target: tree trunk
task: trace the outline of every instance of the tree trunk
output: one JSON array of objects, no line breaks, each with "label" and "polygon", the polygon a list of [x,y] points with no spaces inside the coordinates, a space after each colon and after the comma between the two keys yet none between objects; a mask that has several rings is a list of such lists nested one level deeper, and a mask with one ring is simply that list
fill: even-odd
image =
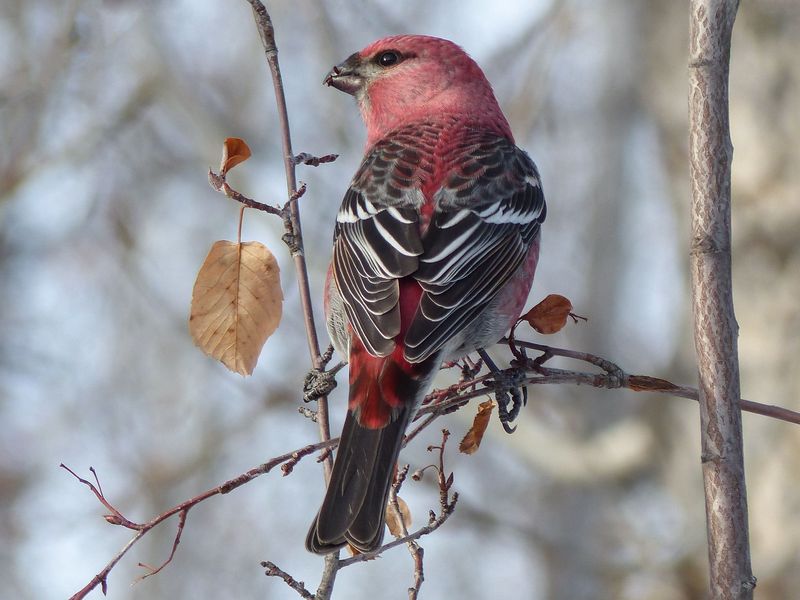
[{"label": "tree trunk", "polygon": [[730,191],[732,148],[729,131],[728,106],[728,81],[731,35],[739,0],[691,0],[690,40],[689,139],[692,204],[691,274],[695,343],[699,374],[702,462],[706,507],[711,599],[750,599],[755,584],[750,565],[746,493],[743,458],[741,413],[738,404],[740,393],[737,342],[738,328],[733,309],[731,266],[731,204]]}]

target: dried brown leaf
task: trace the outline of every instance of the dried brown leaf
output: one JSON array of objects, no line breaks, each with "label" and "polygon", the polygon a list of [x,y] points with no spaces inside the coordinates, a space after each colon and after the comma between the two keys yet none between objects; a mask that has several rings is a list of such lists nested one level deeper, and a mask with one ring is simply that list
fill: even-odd
[{"label": "dried brown leaf", "polygon": [[223,145],[223,151],[220,166],[220,173],[223,178],[228,171],[237,165],[246,160],[251,156],[251,152],[246,142],[240,138],[226,138]]},{"label": "dried brown leaf", "polygon": [[391,500],[387,505],[385,520],[391,534],[398,538],[404,536],[403,529],[404,524],[406,530],[411,527],[412,521],[410,510],[406,502],[399,496],[397,496],[397,504],[399,508],[399,514]]},{"label": "dried brown leaf", "polygon": [[270,251],[258,242],[239,243],[228,241],[216,241],[212,247],[199,272],[193,289],[189,328],[195,343],[207,354],[220,361],[229,369],[242,375],[250,375],[256,365],[263,345],[277,327],[281,319],[283,298],[277,261]]},{"label": "dried brown leaf", "polygon": [[488,426],[493,409],[496,405],[493,400],[487,400],[479,405],[478,410],[474,418],[472,426],[460,443],[459,447],[459,451],[465,454],[473,454],[478,450],[484,434]]},{"label": "dried brown leaf", "polygon": [[538,332],[542,334],[552,334],[558,332],[564,327],[573,307],[571,303],[566,297],[556,294],[551,294],[531,309],[524,315],[521,318],[526,321]]},{"label": "dried brown leaf", "polygon": [[661,379],[648,376],[632,375],[628,377],[628,387],[635,391],[667,392],[672,390],[679,389],[676,385],[666,380]]}]

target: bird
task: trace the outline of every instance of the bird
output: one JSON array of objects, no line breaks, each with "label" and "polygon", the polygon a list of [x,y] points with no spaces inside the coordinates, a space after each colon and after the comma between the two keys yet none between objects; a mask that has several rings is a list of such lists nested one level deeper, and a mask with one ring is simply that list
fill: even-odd
[{"label": "bird", "polygon": [[539,256],[541,226],[547,213],[538,169],[526,152],[516,146],[508,123],[481,68],[461,47],[449,40],[423,35],[398,35],[377,40],[332,68],[322,83],[355,97],[367,131],[365,155],[343,198],[334,226],[333,253],[324,288],[325,321],[333,346],[349,363],[349,406],[324,500],[305,540],[308,551],[325,555],[348,544],[360,553],[376,552],[382,545],[387,502],[406,428],[414,417],[443,362],[457,360],[500,339],[517,320],[529,294]]}]

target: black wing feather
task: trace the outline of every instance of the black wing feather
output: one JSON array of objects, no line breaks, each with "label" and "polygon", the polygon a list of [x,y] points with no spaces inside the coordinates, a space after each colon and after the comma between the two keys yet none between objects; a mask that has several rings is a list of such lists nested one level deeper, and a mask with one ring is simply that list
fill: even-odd
[{"label": "black wing feather", "polygon": [[406,358],[412,362],[418,362],[432,355],[450,339],[480,315],[522,264],[545,218],[545,204],[536,167],[526,154],[504,138],[494,138],[475,145],[459,170],[437,194],[434,217],[423,238],[425,252],[414,275],[424,290],[419,310],[406,335]]},{"label": "black wing feather", "polygon": [[420,233],[419,215],[424,202],[420,180],[433,174],[431,155],[441,132],[426,128],[395,132],[394,140],[379,142],[363,162],[342,202],[334,237],[333,273],[351,325],[371,355],[386,356],[393,350],[400,327],[398,279],[413,276],[423,289],[420,307],[405,336],[405,358],[415,364],[431,356],[483,312],[521,265],[545,218],[546,209],[536,167],[527,155],[509,140],[488,131],[471,130],[460,144],[451,148],[453,155],[442,159],[459,166],[434,196],[434,211],[426,230]]}]

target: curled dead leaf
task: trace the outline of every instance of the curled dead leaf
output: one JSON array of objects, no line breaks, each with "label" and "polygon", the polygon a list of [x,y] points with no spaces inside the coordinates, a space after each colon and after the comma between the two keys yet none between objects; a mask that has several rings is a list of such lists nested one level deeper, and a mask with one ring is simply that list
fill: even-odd
[{"label": "curled dead leaf", "polygon": [[406,502],[399,496],[397,496],[397,505],[399,508],[399,513],[391,501],[388,502],[385,517],[385,521],[391,534],[398,538],[403,536],[404,525],[406,531],[411,527],[412,521],[410,510]]},{"label": "curled dead leaf", "polygon": [[193,290],[189,326],[190,332],[196,344],[207,354],[220,361],[229,369],[242,375],[250,375],[256,365],[263,345],[279,324],[282,314],[282,294],[279,269],[276,259],[266,247],[257,242],[216,241],[213,245],[198,274]]},{"label": "curled dead leaf", "polygon": [[538,332],[542,334],[552,334],[558,332],[564,327],[573,307],[570,301],[566,297],[556,294],[550,294],[543,300],[532,308],[524,315],[520,318],[526,321]]},{"label": "curled dead leaf", "polygon": [[223,149],[220,167],[220,174],[223,178],[227,172],[237,165],[246,160],[251,156],[251,152],[246,142],[240,138],[226,138],[223,145]]},{"label": "curled dead leaf", "polygon": [[465,454],[473,454],[478,450],[485,432],[488,426],[493,409],[496,405],[494,401],[490,399],[480,404],[470,429],[461,441],[459,447],[459,451]]},{"label": "curled dead leaf", "polygon": [[629,388],[635,391],[667,392],[673,390],[678,389],[678,386],[666,380],[649,376],[631,375],[628,379],[628,384]]}]

